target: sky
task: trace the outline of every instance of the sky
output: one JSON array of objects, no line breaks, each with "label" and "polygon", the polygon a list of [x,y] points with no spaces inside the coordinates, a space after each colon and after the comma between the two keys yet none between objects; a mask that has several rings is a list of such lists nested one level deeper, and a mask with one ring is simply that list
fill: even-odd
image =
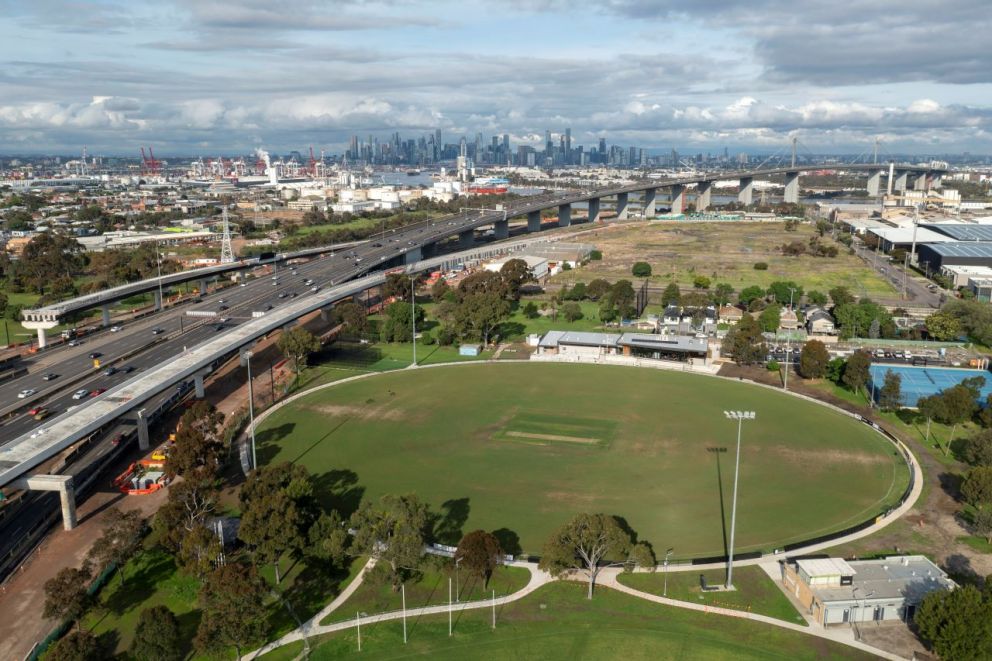
[{"label": "sky", "polygon": [[992,16],[987,0],[848,0],[839,3],[816,0],[725,2],[718,0],[530,0],[417,2],[413,0],[0,0],[0,154],[77,153],[85,146],[90,154],[136,154],[139,146],[152,146],[158,156],[249,152],[259,146],[279,154],[292,149],[340,152],[352,134],[415,138],[440,128],[445,141],[508,133],[513,144],[542,145],[545,128],[557,134],[570,126],[575,144],[593,145],[602,135],[612,144],[697,151],[773,151],[786,148],[793,135],[809,153],[864,153],[879,139],[882,154],[992,154]]}]

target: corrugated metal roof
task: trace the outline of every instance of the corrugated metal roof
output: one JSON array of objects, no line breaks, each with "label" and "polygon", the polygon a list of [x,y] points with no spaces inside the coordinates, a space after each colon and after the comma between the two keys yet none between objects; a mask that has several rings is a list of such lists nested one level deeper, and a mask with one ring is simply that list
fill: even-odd
[{"label": "corrugated metal roof", "polygon": [[946,257],[963,257],[992,258],[992,241],[984,242],[977,241],[973,242],[956,241],[954,242],[933,244],[927,243],[928,248],[940,255]]},{"label": "corrugated metal roof", "polygon": [[937,224],[921,224],[920,226],[948,236],[959,241],[992,241],[992,226],[967,223],[941,223]]}]

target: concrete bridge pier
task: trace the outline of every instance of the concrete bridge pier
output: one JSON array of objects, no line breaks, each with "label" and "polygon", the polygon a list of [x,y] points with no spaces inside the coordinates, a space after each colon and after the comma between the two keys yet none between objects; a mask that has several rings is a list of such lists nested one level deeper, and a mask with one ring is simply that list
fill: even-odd
[{"label": "concrete bridge pier", "polygon": [[739,186],[738,201],[745,206],[750,206],[753,202],[753,177],[741,177],[739,181]]},{"label": "concrete bridge pier", "polygon": [[541,211],[532,211],[527,214],[527,231],[531,233],[541,231]]},{"label": "concrete bridge pier", "polygon": [[47,345],[47,336],[46,331],[53,328],[58,325],[58,319],[47,315],[43,315],[36,313],[22,313],[22,326],[31,330],[36,330],[38,338],[38,348],[43,350]]},{"label": "concrete bridge pier", "polygon": [[559,205],[558,220],[559,227],[567,227],[571,225],[571,204],[564,204]]},{"label": "concrete bridge pier", "polygon": [[712,182],[706,181],[708,182],[702,182],[697,185],[696,212],[702,212],[708,209],[711,204]]},{"label": "concrete bridge pier", "polygon": [[876,197],[880,194],[881,170],[870,174],[867,181],[867,191],[869,196]]},{"label": "concrete bridge pier", "polygon": [[893,188],[895,192],[904,192],[907,190],[908,178],[908,172],[900,170],[895,170],[895,178]]},{"label": "concrete bridge pier", "polygon": [[676,214],[685,212],[685,186],[678,184],[676,184],[671,187],[671,213]]},{"label": "concrete bridge pier", "polygon": [[509,220],[503,220],[494,223],[494,233],[497,240],[507,239],[509,236]]},{"label": "concrete bridge pier", "polygon": [[656,214],[656,196],[657,190],[654,188],[649,188],[644,191],[643,196],[643,215],[645,219],[652,219]]},{"label": "concrete bridge pier", "polygon": [[786,203],[799,203],[799,172],[787,172],[786,175],[783,200]]},{"label": "concrete bridge pier", "polygon": [[617,196],[616,208],[617,220],[626,220],[628,217],[628,205],[629,197],[628,193],[619,193]]},{"label": "concrete bridge pier", "polygon": [[102,326],[105,328],[109,326],[111,321],[110,308],[110,304],[104,304],[102,307]]},{"label": "concrete bridge pier", "polygon": [[588,222],[598,222],[600,219],[600,198],[591,198],[588,202]]},{"label": "concrete bridge pier", "polygon": [[161,311],[163,306],[162,293],[157,289],[152,293],[154,294],[155,308],[157,311]]},{"label": "concrete bridge pier", "polygon": [[194,375],[194,379],[195,397],[198,399],[205,399],[204,378],[211,373],[209,369],[204,369]]},{"label": "concrete bridge pier", "polygon": [[470,249],[474,243],[474,230],[470,229],[461,232],[458,234],[459,248],[464,249]]},{"label": "concrete bridge pier", "polygon": [[198,290],[201,297],[207,294],[207,279],[200,279],[199,286]]},{"label": "concrete bridge pier", "polygon": [[915,191],[926,191],[928,188],[927,184],[928,182],[928,173],[922,173],[914,177],[913,183],[913,187]]},{"label": "concrete bridge pier", "polygon": [[139,447],[140,450],[147,451],[150,447],[150,440],[148,426],[148,420],[144,415],[145,409],[142,409],[137,412],[137,420],[136,418]]},{"label": "concrete bridge pier", "polygon": [[421,261],[423,257],[421,249],[418,247],[412,249],[405,253],[404,258],[404,264],[412,264],[416,262]]},{"label": "concrete bridge pier", "polygon": [[11,482],[10,486],[17,489],[37,491],[59,491],[64,529],[68,531],[73,530],[77,524],[75,490],[72,475],[63,475],[39,474],[32,476],[20,478]]}]

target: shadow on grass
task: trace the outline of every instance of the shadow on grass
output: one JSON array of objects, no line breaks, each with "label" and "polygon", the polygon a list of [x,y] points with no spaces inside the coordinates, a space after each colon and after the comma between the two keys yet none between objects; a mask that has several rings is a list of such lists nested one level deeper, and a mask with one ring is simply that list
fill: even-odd
[{"label": "shadow on grass", "polygon": [[141,555],[146,560],[132,572],[125,574],[125,582],[122,587],[116,577],[112,578],[114,589],[102,606],[115,614],[120,615],[142,603],[149,595],[158,589],[163,581],[172,577],[177,572],[174,560],[161,549],[155,549]]},{"label": "shadow on grass", "polygon": [[433,514],[434,518],[432,525],[434,533],[434,538],[443,544],[450,545],[457,545],[463,536],[463,527],[468,518],[470,510],[469,497],[450,499],[441,504],[441,512]]},{"label": "shadow on grass", "polygon": [[349,469],[336,469],[314,476],[313,480],[315,494],[322,507],[327,511],[336,510],[345,520],[349,517],[358,509],[364,494],[365,488],[358,485],[358,474]]},{"label": "shadow on grass", "polygon": [[519,556],[523,551],[520,542],[519,534],[507,528],[503,528],[492,531],[493,536],[498,540],[503,553],[515,556]]},{"label": "shadow on grass", "polygon": [[726,518],[721,466],[720,456],[728,451],[726,447],[708,447],[707,452],[713,453],[716,458],[716,463],[718,486],[718,492],[724,554],[725,556],[728,552],[727,523]]},{"label": "shadow on grass", "polygon": [[267,620],[267,628],[270,639],[283,634],[297,627],[297,622],[282,602],[287,601],[298,619],[302,622],[307,621],[341,592],[342,584],[349,576],[348,569],[314,561],[312,565],[309,561],[296,576],[290,586],[285,586],[281,594],[281,600],[276,600],[270,605]]}]

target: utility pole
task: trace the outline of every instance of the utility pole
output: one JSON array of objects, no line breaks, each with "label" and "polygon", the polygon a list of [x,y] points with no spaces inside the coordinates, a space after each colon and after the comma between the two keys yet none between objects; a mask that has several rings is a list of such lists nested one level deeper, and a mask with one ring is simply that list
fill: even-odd
[{"label": "utility pole", "polygon": [[726,418],[738,421],[737,446],[735,465],[734,482],[729,550],[728,557],[728,567],[727,578],[725,586],[726,589],[733,589],[732,577],[737,500],[739,475],[740,453],[741,434],[742,424],[744,420],[755,420],[755,411],[724,411]]},{"label": "utility pole", "polygon": [[416,318],[415,311],[416,313],[415,294],[415,277],[411,276],[410,282],[411,286],[411,310],[412,332],[413,358],[412,366],[417,367],[416,344],[417,346],[416,337]]},{"label": "utility pole", "polygon": [[255,433],[255,427],[253,407],[253,387],[250,363],[252,355],[252,351],[246,351],[243,355],[246,359],[248,379],[249,401],[249,410],[250,420],[249,424],[251,443],[251,458],[252,470],[257,469]]},{"label": "utility pole", "polygon": [[[787,345],[786,360],[784,380],[784,390],[788,390],[788,378],[790,369],[791,351],[791,334],[787,334]],[[793,303],[793,297],[795,288],[790,288],[790,302],[789,309],[792,313]]]},{"label": "utility pole", "polygon": [[791,167],[795,167],[797,158],[797,146],[798,138],[793,135],[792,140]]}]

